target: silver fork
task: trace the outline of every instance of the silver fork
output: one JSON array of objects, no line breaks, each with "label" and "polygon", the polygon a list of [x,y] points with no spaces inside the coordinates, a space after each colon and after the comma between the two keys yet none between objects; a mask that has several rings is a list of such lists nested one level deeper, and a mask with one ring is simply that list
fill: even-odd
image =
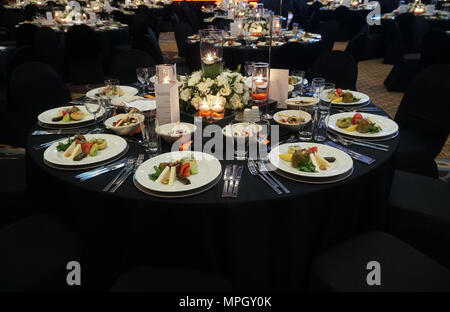
[{"label": "silver fork", "polygon": [[48,147],[57,142],[58,142],[63,140],[65,140],[60,138],[49,142],[43,143],[39,145],[35,146],[33,146],[33,149],[38,150]]},{"label": "silver fork", "polygon": [[230,177],[229,185],[227,193],[227,197],[231,197],[234,186],[237,180],[237,172],[238,166],[237,164],[233,164],[232,169],[232,173]]},{"label": "silver fork", "polygon": [[290,190],[285,187],[268,169],[265,163],[267,161],[261,160],[259,161],[258,162],[258,166],[261,172],[266,174],[267,176],[271,178],[273,182],[277,184],[286,194],[290,194]]},{"label": "silver fork", "polygon": [[228,188],[231,175],[231,171],[232,165],[228,164],[225,168],[224,174],[223,178],[224,182],[222,193],[222,197],[227,197],[228,193]]},{"label": "silver fork", "polygon": [[279,195],[283,194],[282,193],[278,188],[279,187],[273,184],[257,170],[255,163],[253,161],[249,160],[247,163],[247,166],[250,172],[253,176],[258,176],[267,184]]},{"label": "silver fork", "polygon": [[128,171],[124,172],[124,173],[112,188],[110,191],[112,193],[116,191],[123,183],[128,177],[128,176],[136,170],[143,162],[144,158],[144,154],[139,154],[136,162],[133,168],[133,165]]},{"label": "silver fork", "polygon": [[112,186],[122,175],[124,172],[131,169],[135,161],[135,158],[131,158],[129,159],[128,159],[126,164],[125,166],[103,189],[104,192],[107,192]]}]

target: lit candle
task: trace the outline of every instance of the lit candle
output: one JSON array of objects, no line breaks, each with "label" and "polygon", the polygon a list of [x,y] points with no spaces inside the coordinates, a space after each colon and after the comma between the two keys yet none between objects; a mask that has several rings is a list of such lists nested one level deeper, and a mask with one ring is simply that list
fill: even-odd
[{"label": "lit candle", "polygon": [[202,104],[200,105],[199,110],[199,115],[201,116],[205,116],[205,117],[210,115],[211,113],[211,109],[206,100],[206,98],[203,98]]},{"label": "lit candle", "polygon": [[210,53],[208,53],[204,59],[205,60],[203,60],[205,64],[210,65],[215,63],[216,58]]}]

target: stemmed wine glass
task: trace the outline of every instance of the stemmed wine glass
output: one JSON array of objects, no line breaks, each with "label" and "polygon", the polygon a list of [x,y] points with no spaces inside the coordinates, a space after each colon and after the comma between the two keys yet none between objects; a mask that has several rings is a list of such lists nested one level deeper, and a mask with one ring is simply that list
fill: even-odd
[{"label": "stemmed wine glass", "polygon": [[300,70],[293,70],[292,72],[292,76],[293,76],[299,80],[295,86],[294,85],[293,97],[300,96],[303,94],[304,88],[304,80],[305,72]]},{"label": "stemmed wine glass", "polygon": [[84,104],[85,109],[92,115],[93,115],[96,127],[89,132],[93,133],[99,133],[103,132],[103,129],[98,125],[97,120],[97,115],[102,109],[104,103],[102,98],[101,97],[97,97],[97,104],[93,103],[89,101],[85,101]]},{"label": "stemmed wine glass", "polygon": [[142,93],[145,94],[146,86],[148,79],[148,68],[137,68],[136,71],[137,78],[141,84],[142,86]]},{"label": "stemmed wine glass", "polygon": [[149,88],[149,92],[152,93],[155,91],[154,87],[154,83],[156,80],[156,71],[155,67],[149,67],[151,68],[146,68],[147,70],[147,81],[146,81]]}]

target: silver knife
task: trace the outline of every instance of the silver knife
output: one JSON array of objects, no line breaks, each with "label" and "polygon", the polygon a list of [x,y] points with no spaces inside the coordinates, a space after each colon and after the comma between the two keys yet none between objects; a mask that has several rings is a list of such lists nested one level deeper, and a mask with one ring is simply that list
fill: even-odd
[{"label": "silver knife", "polygon": [[90,179],[105,173],[113,171],[118,169],[124,167],[126,162],[122,162],[113,166],[111,166],[104,168],[92,173],[91,174],[84,177],[80,178],[80,181],[83,182]]},{"label": "silver knife", "polygon": [[231,167],[233,167],[229,164],[225,167],[224,176],[223,174],[224,185],[223,183],[222,197],[227,197],[229,181],[231,177]]},{"label": "silver knife", "polygon": [[74,177],[80,179],[95,173],[109,168],[119,164],[123,162],[124,163],[126,163],[128,158],[123,158],[125,159],[121,159],[113,163],[99,167],[95,169],[78,174]]},{"label": "silver knife", "polygon": [[87,130],[67,130],[61,129],[55,130],[57,129],[53,130],[35,130],[32,134],[32,136],[41,135],[56,135],[60,134],[69,135],[82,134],[86,134],[87,132]]},{"label": "silver knife", "polygon": [[239,165],[236,171],[235,182],[233,190],[231,197],[236,198],[237,198],[239,188],[240,180],[242,176],[243,170],[243,165]]},{"label": "silver knife", "polygon": [[352,141],[352,144],[368,148],[377,149],[375,150],[387,151],[385,152],[390,151],[386,148],[381,147],[374,145],[372,145],[368,143],[364,143],[357,141]]}]

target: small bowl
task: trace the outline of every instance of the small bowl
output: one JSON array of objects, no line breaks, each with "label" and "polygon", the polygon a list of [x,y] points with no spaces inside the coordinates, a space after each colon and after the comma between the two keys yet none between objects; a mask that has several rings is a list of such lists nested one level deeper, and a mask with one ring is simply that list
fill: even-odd
[{"label": "small bowl", "polygon": [[[279,125],[288,129],[295,132],[300,130],[300,128],[307,124],[311,119],[311,115],[309,113],[299,110],[282,110],[284,111],[280,111],[275,114],[274,114],[273,118]],[[280,119],[285,118],[280,116],[280,115],[284,115],[282,114],[289,115],[294,115],[305,118],[305,122],[300,122],[297,124],[290,124],[281,122]]]},{"label": "small bowl", "polygon": [[179,140],[183,143],[188,141],[191,137],[191,135],[195,132],[197,127],[193,124],[189,123],[181,122],[177,125],[186,131],[187,132],[181,135],[171,135],[170,133],[173,128],[178,124],[176,123],[170,123],[162,125],[161,124],[157,130],[157,132],[167,143],[172,143]]},{"label": "small bowl", "polygon": [[119,114],[108,119],[104,122],[105,128],[110,129],[117,134],[122,136],[134,134],[139,129],[140,123],[144,120],[144,116],[142,114],[138,114],[133,114],[129,115],[134,118],[138,119],[138,122],[129,125],[114,127],[113,124],[115,122],[122,118],[123,118],[128,114]]},{"label": "small bowl", "polygon": [[[319,101],[319,99],[311,97],[297,97],[295,98],[290,98],[285,101],[286,105],[287,105],[287,109],[292,110],[299,110],[299,108],[303,107],[307,107],[316,105]],[[305,103],[301,103],[301,101],[305,101]]]}]

